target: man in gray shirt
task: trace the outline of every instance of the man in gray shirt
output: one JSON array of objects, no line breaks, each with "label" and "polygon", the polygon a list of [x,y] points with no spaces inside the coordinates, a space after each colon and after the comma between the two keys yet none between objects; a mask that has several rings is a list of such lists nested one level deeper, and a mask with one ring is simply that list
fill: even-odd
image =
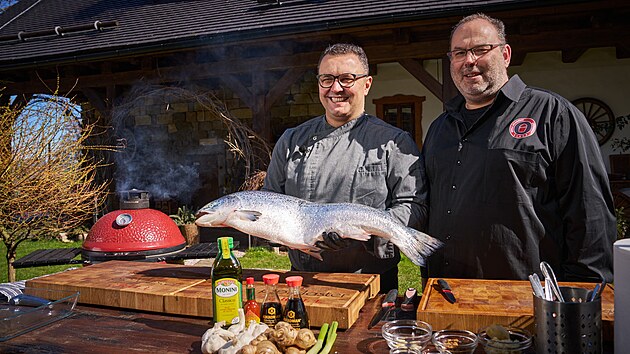
[{"label": "man in gray shirt", "polygon": [[[263,190],[281,193],[320,203],[348,202],[361,204],[388,211],[403,224],[416,228],[423,228],[427,215],[427,194],[424,169],[417,146],[408,133],[364,112],[365,100],[372,84],[367,58],[362,48],[349,44],[336,44],[327,48],[321,55],[318,67],[319,98],[326,112],[323,116],[316,117],[294,128],[286,130],[275,146],[264,184]],[[382,238],[374,237],[365,242],[344,239],[333,233],[328,233],[317,245],[324,250],[321,254],[323,262],[297,250],[289,250],[293,271],[376,273],[381,274],[381,293],[398,287],[398,274],[397,265],[400,259],[400,252],[393,244]]]}]

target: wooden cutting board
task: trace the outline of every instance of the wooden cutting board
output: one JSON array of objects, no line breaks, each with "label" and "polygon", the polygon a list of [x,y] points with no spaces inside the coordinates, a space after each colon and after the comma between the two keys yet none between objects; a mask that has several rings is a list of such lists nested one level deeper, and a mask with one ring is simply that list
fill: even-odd
[{"label": "wooden cutting board", "polygon": [[[212,317],[211,267],[206,267],[126,261],[110,261],[26,281],[26,287],[59,290],[80,291],[79,303],[125,308],[181,315]],[[380,276],[375,274],[317,273],[259,270],[243,269],[243,278],[254,276],[257,300],[262,303],[265,293],[265,287],[262,281],[262,275],[269,273],[280,274],[278,292],[282,302],[286,302],[289,293],[284,278],[293,275],[301,275],[304,279],[302,289],[302,294],[312,326],[320,327],[325,322],[330,323],[334,320],[338,321],[340,328],[348,328],[357,320],[360,310],[368,299],[374,297],[380,289]]]},{"label": "wooden cutting board", "polygon": [[[504,326],[513,326],[527,329],[534,334],[533,299],[532,290],[529,281],[492,280],[470,279],[445,279],[450,286],[457,300],[454,304],[447,302],[440,292],[436,279],[430,277],[424,290],[422,298],[417,311],[417,319],[430,323],[434,330],[448,329],[467,329],[476,333],[481,329],[492,324],[500,324]],[[613,333],[614,315],[614,287],[608,284],[602,294],[602,323],[604,338],[608,338]],[[581,287],[589,289],[594,288],[594,283],[579,283],[559,282],[561,286]]]}]

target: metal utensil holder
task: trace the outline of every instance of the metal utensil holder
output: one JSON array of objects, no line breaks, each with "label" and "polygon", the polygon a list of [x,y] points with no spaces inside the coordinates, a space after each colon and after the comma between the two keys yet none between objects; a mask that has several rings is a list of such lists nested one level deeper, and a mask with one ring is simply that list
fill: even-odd
[{"label": "metal utensil holder", "polygon": [[570,354],[574,353],[595,354],[602,354],[602,321],[601,300],[600,296],[589,302],[591,291],[582,288],[570,287],[559,287],[566,302],[549,301],[534,295],[534,308],[536,335],[536,352],[540,354],[548,353],[559,354]]}]

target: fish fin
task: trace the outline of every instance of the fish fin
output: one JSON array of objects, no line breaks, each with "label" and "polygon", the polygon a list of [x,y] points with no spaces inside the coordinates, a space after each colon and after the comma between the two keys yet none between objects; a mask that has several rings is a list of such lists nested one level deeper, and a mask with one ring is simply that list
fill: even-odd
[{"label": "fish fin", "polygon": [[236,210],[234,213],[236,214],[238,218],[242,220],[257,221],[262,214],[261,213],[257,211],[247,210]]},{"label": "fish fin", "polygon": [[404,227],[407,232],[399,234],[396,234],[389,240],[393,243],[415,264],[419,266],[424,266],[426,258],[444,245],[443,242],[424,233],[409,227]]},{"label": "fish fin", "polygon": [[337,233],[340,237],[345,238],[349,238],[361,241],[366,241],[370,239],[371,235],[362,228],[349,224],[343,224],[345,225],[340,225],[325,231],[328,232],[333,232]]},{"label": "fish fin", "polygon": [[323,259],[320,253],[321,253],[321,249],[317,248],[314,248],[310,249],[298,249],[301,251],[321,261],[323,261]]}]

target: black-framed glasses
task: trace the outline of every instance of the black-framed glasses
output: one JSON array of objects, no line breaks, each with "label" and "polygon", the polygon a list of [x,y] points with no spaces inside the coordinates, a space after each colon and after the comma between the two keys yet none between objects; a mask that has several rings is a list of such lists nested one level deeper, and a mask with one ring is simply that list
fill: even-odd
[{"label": "black-framed glasses", "polygon": [[465,60],[469,51],[472,55],[474,60],[478,59],[489,52],[495,48],[505,45],[505,43],[500,43],[498,44],[485,44],[476,46],[469,49],[457,49],[447,52],[447,56],[451,59],[449,60],[456,62]]},{"label": "black-framed glasses", "polygon": [[325,74],[321,74],[317,75],[318,85],[323,88],[331,88],[334,84],[335,80],[339,80],[338,81],[341,87],[345,88],[349,88],[353,86],[356,80],[369,76],[368,74],[362,74],[342,73],[344,74],[337,75]]}]

